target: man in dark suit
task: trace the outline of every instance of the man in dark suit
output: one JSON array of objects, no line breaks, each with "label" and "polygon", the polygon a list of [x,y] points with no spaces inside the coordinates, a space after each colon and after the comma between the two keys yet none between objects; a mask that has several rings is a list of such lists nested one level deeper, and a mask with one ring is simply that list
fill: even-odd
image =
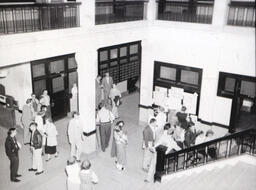
[{"label": "man in dark suit", "polygon": [[32,168],[28,169],[28,171],[32,171],[36,172],[35,175],[39,175],[43,173],[44,172],[43,169],[42,152],[42,137],[41,133],[37,130],[37,123],[31,123],[30,125],[30,129],[32,133],[31,136],[31,140],[30,145],[31,143],[32,156],[33,154],[32,161]]},{"label": "man in dark suit", "polygon": [[6,154],[8,157],[10,161],[10,178],[12,182],[18,182],[21,180],[17,179],[17,177],[21,177],[22,176],[18,174],[19,162],[19,157],[18,152],[20,148],[20,144],[17,142],[16,137],[15,137],[17,133],[16,128],[10,128],[7,133],[8,135],[5,142],[5,148]]},{"label": "man in dark suit", "polygon": [[149,168],[151,161],[153,157],[153,152],[151,150],[154,146],[155,138],[156,140],[156,135],[155,130],[157,126],[155,118],[151,118],[149,122],[149,125],[146,126],[143,131],[143,145],[144,151],[143,160],[143,164],[142,169],[147,172]]}]

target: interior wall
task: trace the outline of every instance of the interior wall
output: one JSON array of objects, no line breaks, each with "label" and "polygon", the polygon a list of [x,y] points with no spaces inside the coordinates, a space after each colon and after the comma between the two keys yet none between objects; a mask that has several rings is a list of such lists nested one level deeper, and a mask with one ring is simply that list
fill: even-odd
[{"label": "interior wall", "polygon": [[178,25],[169,23],[169,25],[164,21],[162,26],[160,22],[153,28],[151,30],[151,34],[149,38],[150,43],[144,44],[149,47],[143,47],[142,79],[141,104],[146,105],[150,105],[152,102],[152,86],[149,85],[151,80],[153,84],[153,67],[154,61],[159,61],[193,67],[202,68],[203,72],[199,112],[199,118],[206,121],[219,123],[225,125],[229,125],[229,121],[231,110],[231,99],[222,99],[217,96],[218,76],[220,71],[233,73],[251,76],[255,76],[255,30],[250,28],[242,31],[236,30],[236,27],[229,27],[220,31],[205,25],[197,24],[189,29],[190,24]]},{"label": "interior wall", "polygon": [[8,95],[13,96],[18,103],[19,109],[21,110],[27,99],[31,97],[32,89],[31,72],[30,63],[23,63],[19,65],[11,67],[5,69],[7,72],[7,76],[4,78],[0,78],[0,83],[5,86],[6,95]]}]

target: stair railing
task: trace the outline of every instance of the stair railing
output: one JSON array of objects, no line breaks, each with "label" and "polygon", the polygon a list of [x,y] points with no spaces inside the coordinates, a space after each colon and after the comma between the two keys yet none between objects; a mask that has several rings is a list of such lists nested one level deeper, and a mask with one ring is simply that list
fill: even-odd
[{"label": "stair railing", "polygon": [[162,176],[195,167],[207,164],[214,161],[231,157],[247,153],[251,155],[256,155],[256,129],[249,129],[240,132],[229,135],[206,142],[187,148],[172,153],[164,154],[167,148],[161,145],[156,148],[157,155],[156,170],[154,177],[155,181],[161,181]]}]

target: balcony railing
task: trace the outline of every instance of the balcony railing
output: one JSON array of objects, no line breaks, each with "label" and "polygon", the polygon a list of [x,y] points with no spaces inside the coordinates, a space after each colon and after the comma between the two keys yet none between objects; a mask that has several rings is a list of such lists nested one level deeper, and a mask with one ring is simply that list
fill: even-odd
[{"label": "balcony railing", "polygon": [[256,129],[249,129],[244,131],[223,137],[207,142],[193,146],[189,148],[183,149],[179,151],[167,154],[165,154],[166,147],[162,146],[157,147],[157,160],[156,167],[155,180],[160,181],[163,175],[171,174],[176,172],[181,171],[198,166],[204,165],[217,160],[228,158],[234,156],[240,155],[245,153],[256,156]]},{"label": "balcony railing", "polygon": [[82,3],[77,3],[47,3],[42,4],[33,3],[11,4],[0,4],[0,34],[8,34],[30,32],[55,29],[77,27],[80,25],[79,14],[79,5]]},{"label": "balcony railing", "polygon": [[163,20],[174,21],[183,22],[202,23],[211,24],[212,22],[213,8],[214,0],[204,0],[200,1],[194,0],[158,0],[158,20]]},{"label": "balcony railing", "polygon": [[238,26],[255,27],[255,1],[253,2],[243,2],[231,1],[231,3],[229,5],[229,11],[227,24],[230,25]]},{"label": "balcony railing", "polygon": [[105,0],[96,0],[96,6],[95,23],[97,24],[101,24],[114,23],[132,21],[141,20],[145,19],[146,11],[145,12],[147,3],[146,5],[147,0],[143,1],[144,0],[125,1],[121,1],[111,0],[113,1]]}]

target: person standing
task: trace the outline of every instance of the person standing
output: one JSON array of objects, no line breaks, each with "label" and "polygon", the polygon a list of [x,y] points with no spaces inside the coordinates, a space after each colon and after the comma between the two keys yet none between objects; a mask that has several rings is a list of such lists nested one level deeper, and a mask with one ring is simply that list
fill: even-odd
[{"label": "person standing", "polygon": [[117,88],[115,84],[113,84],[111,89],[110,91],[109,98],[111,98],[112,102],[112,113],[114,114],[115,118],[119,118],[118,109],[119,105],[120,107],[121,97],[121,93]]},{"label": "person standing", "polygon": [[96,121],[97,122],[99,126],[100,138],[102,151],[104,152],[107,147],[108,147],[111,134],[111,126],[114,120],[114,116],[110,110],[106,109],[106,104],[102,103],[100,103],[99,107],[100,109],[97,114]]},{"label": "person standing", "polygon": [[31,95],[31,102],[34,118],[35,116],[40,109],[40,104],[38,99],[37,99],[35,94],[33,92]]},{"label": "person standing", "polygon": [[51,119],[50,118],[46,118],[46,141],[45,152],[47,156],[47,160],[45,161],[49,161],[51,159],[51,155],[55,155],[56,158],[58,155],[57,150],[56,146],[57,148],[57,137],[58,133],[56,129],[56,126],[53,124]]},{"label": "person standing", "polygon": [[94,185],[98,183],[98,178],[94,171],[91,170],[90,167],[91,169],[91,164],[89,160],[84,160],[86,161],[83,161],[81,165],[80,178],[81,183],[80,186],[80,190],[95,190]]},{"label": "person standing", "polygon": [[121,170],[125,170],[126,168],[126,148],[128,143],[128,139],[126,134],[123,129],[124,125],[124,122],[122,121],[118,121],[117,123],[118,129],[117,127],[114,131],[114,138],[116,145],[117,157],[117,161],[116,165],[117,169]]},{"label": "person standing", "polygon": [[184,128],[182,129],[187,130],[188,126],[188,123],[187,118],[188,114],[186,112],[186,108],[187,107],[183,106],[182,105],[181,112],[177,112],[176,117],[177,115],[177,118],[180,123],[181,128]]},{"label": "person standing", "polygon": [[30,137],[31,135],[29,129],[30,124],[33,120],[33,114],[31,102],[31,99],[27,99],[26,102],[27,103],[23,106],[22,111],[21,121],[24,132],[24,143],[23,141],[24,145],[31,143],[30,142]]},{"label": "person standing", "polygon": [[78,84],[74,83],[72,88],[71,91],[72,96],[70,100],[70,110],[71,112],[78,111],[78,90],[77,85]]},{"label": "person standing", "polygon": [[[46,113],[44,111],[40,111],[40,113],[39,111],[35,117],[35,122],[37,125],[37,130],[41,133],[42,137],[42,147],[43,145],[42,149],[43,155],[44,153],[44,149],[46,142],[46,136],[45,134],[46,130],[44,122],[44,116]],[[44,107],[46,106],[41,106]]]},{"label": "person standing", "polygon": [[81,149],[83,137],[83,128],[79,120],[79,115],[77,112],[73,112],[72,116],[73,118],[69,121],[68,128],[68,134],[69,142],[71,146],[71,157],[76,157],[76,159],[79,163],[80,162],[81,150]]},{"label": "person standing", "polygon": [[16,136],[17,133],[16,128],[10,128],[7,133],[8,135],[5,142],[5,150],[6,154],[8,157],[10,161],[10,180],[13,182],[18,182],[21,180],[17,179],[17,177],[21,177],[22,176],[18,174],[19,162],[19,157],[18,152],[21,146],[19,142],[17,141],[15,136]]},{"label": "person standing", "polygon": [[105,72],[105,77],[102,79],[102,83],[104,91],[104,100],[108,99],[110,92],[111,89],[113,84],[113,80],[111,76],[110,77],[108,71],[106,74]]},{"label": "person standing", "polygon": [[80,170],[81,168],[79,163],[77,162],[75,162],[75,157],[71,157],[67,162],[67,165],[65,169],[67,176],[67,190],[79,190],[80,188]]},{"label": "person standing", "polygon": [[154,145],[154,143],[156,138],[156,134],[155,132],[157,125],[156,119],[155,118],[151,118],[149,122],[149,125],[146,126],[143,131],[143,146],[144,150],[143,161],[142,169],[147,172],[148,172],[151,161],[153,158],[153,153],[154,152],[150,151]]},{"label": "person standing", "polygon": [[96,88],[95,94],[96,98],[95,96],[95,106],[97,110],[98,108],[99,103],[102,101],[102,88],[101,81],[101,77],[99,74],[96,78],[95,83],[95,90]]},{"label": "person standing", "polygon": [[32,171],[36,172],[35,175],[39,175],[43,173],[44,172],[43,168],[42,153],[42,137],[41,133],[37,130],[37,123],[31,123],[30,128],[31,132],[32,130],[31,139],[31,148],[33,157],[32,158],[32,168],[28,169],[28,171]]},{"label": "person standing", "polygon": [[52,115],[51,113],[50,100],[50,96],[48,95],[48,91],[46,90],[44,90],[42,95],[41,96],[40,100],[40,104],[46,106],[47,108],[47,116],[48,114],[51,118]]}]

